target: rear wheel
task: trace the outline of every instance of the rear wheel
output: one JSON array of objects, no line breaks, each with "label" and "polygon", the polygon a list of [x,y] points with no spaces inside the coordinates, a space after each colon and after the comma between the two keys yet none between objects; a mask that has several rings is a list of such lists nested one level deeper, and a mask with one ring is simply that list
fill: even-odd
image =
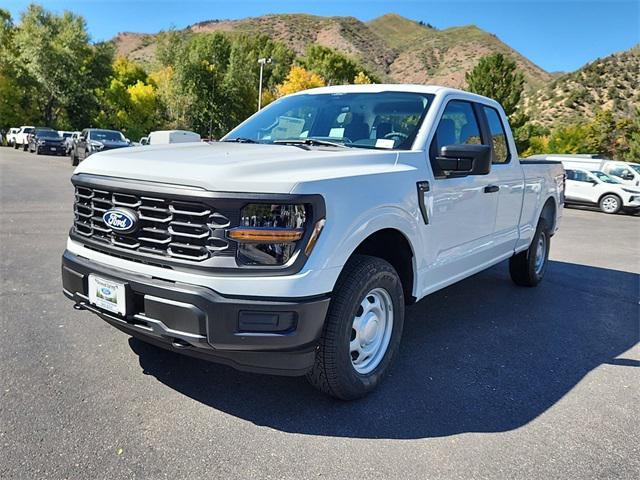
[{"label": "rear wheel", "polygon": [[399,347],[404,319],[404,300],[401,282],[395,269],[387,262],[376,257],[356,255],[347,263],[336,285],[317,353],[315,363],[307,377],[311,384],[324,393],[343,400],[360,398],[376,388],[390,367]]},{"label": "rear wheel", "polygon": [[540,219],[533,239],[528,249],[511,257],[509,263],[509,269],[512,280],[518,285],[532,287],[538,285],[543,278],[547,267],[550,244],[550,235],[548,225],[544,219]]},{"label": "rear wheel", "polygon": [[622,207],[622,203],[621,198],[614,194],[609,194],[604,196],[600,199],[599,206],[602,212],[609,214],[615,214],[619,212]]}]

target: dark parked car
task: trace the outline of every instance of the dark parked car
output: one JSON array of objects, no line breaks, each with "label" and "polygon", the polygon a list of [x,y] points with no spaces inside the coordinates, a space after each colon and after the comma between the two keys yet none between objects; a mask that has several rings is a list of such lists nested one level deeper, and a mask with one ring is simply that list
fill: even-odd
[{"label": "dark parked car", "polygon": [[84,129],[81,133],[70,153],[71,161],[72,165],[77,165],[93,153],[119,148],[127,147],[131,146],[131,142],[125,138],[121,132],[113,130],[97,129]]},{"label": "dark parked car", "polygon": [[58,132],[50,128],[37,127],[32,134],[29,135],[28,140],[28,150],[37,154],[48,153],[58,155],[64,155],[65,153],[63,138],[58,133]]}]

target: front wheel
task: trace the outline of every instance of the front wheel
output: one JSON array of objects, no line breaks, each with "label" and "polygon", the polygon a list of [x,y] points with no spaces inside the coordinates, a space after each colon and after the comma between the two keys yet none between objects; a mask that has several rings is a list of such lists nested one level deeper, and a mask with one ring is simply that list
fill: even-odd
[{"label": "front wheel", "polygon": [[398,350],[404,322],[404,301],[402,285],[398,274],[388,262],[376,257],[357,255],[349,260],[337,282],[317,352],[315,363],[307,377],[311,384],[324,393],[343,400],[349,400],[362,397],[375,389],[389,369]]},{"label": "front wheel", "polygon": [[509,269],[512,280],[518,285],[531,287],[536,286],[540,283],[544,276],[547,266],[551,239],[548,227],[544,219],[540,219],[533,239],[528,249],[511,257],[509,263]]},{"label": "front wheel", "polygon": [[615,214],[619,212],[622,207],[622,203],[621,198],[614,194],[609,194],[604,196],[600,199],[599,206],[602,212],[609,214]]}]

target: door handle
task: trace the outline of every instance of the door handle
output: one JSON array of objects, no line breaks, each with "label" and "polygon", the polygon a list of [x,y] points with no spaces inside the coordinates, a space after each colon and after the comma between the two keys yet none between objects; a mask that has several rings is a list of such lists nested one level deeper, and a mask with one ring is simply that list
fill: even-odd
[{"label": "door handle", "polygon": [[487,193],[494,193],[499,191],[500,187],[496,185],[489,185],[485,187],[484,188],[484,192]]}]

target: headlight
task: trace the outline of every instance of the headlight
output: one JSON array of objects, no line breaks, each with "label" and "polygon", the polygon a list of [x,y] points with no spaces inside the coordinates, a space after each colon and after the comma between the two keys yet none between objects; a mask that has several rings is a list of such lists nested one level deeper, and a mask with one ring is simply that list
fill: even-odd
[{"label": "headlight", "polygon": [[45,141],[43,140],[39,140],[37,141],[38,145],[45,145]]},{"label": "headlight", "polygon": [[229,230],[227,234],[229,238],[238,242],[237,258],[239,263],[243,265],[258,265],[281,266],[287,264],[301,248],[301,241],[305,238],[308,227],[308,222],[311,217],[310,205],[300,204],[248,204],[242,208],[240,218],[240,226]]},{"label": "headlight", "polygon": [[92,141],[88,143],[93,150],[101,150],[103,147],[104,149],[104,144],[101,143],[96,141]]}]

